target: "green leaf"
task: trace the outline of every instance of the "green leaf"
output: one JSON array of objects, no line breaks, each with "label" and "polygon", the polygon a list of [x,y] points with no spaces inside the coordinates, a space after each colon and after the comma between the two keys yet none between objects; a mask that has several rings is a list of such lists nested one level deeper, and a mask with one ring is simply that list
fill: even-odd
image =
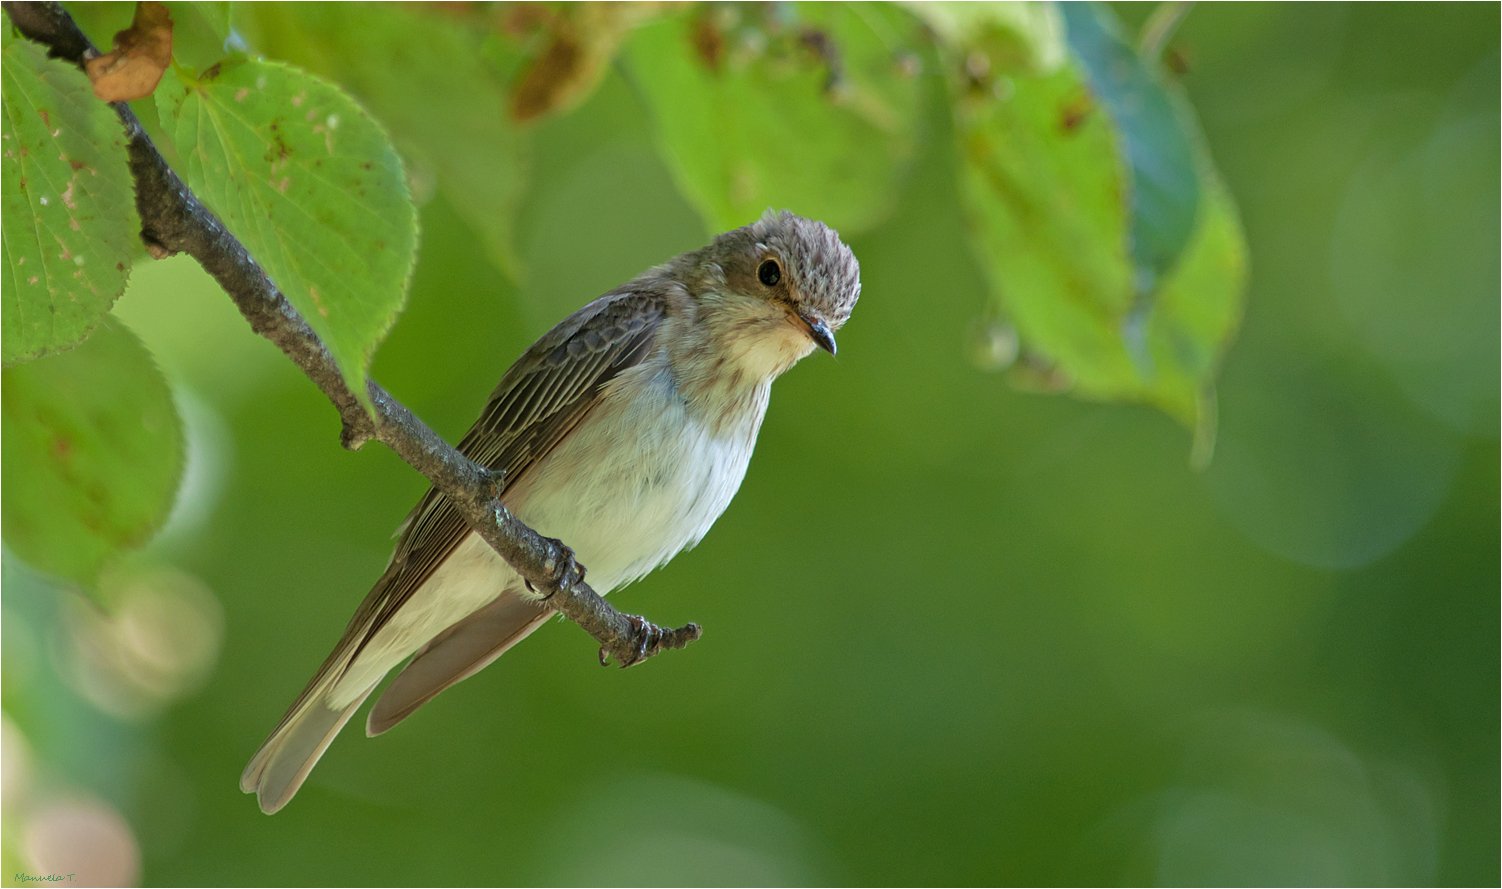
[{"label": "green leaf", "polygon": [[196,70],[207,70],[210,66],[244,51],[243,40],[234,32],[230,2],[171,2],[167,3],[173,22],[173,59],[177,64]]},{"label": "green leaf", "polygon": [[181,430],[167,383],[144,346],[122,322],[110,315],[89,339],[71,351],[3,370],[0,381],[3,398],[3,533],[10,550],[35,567],[90,586],[106,561],[124,549],[142,547],[161,526],[170,510],[182,471],[184,450]]},{"label": "green leaf", "polygon": [[1066,67],[1044,78],[1013,77],[1009,98],[1001,101],[991,90],[958,96],[955,105],[964,159],[961,190],[972,224],[978,254],[1005,314],[1015,323],[1025,349],[1039,354],[1068,375],[1082,392],[1104,396],[1129,392],[1136,377],[1120,340],[1120,323],[1133,302],[1125,238],[1126,217],[1113,132],[1105,116],[1087,111],[1089,98],[1073,69]]},{"label": "green leaf", "polygon": [[221,41],[227,40],[231,32],[231,10],[230,3],[225,0],[195,0],[187,4]]},{"label": "green leaf", "polygon": [[94,98],[87,76],[69,63],[47,59],[43,48],[17,36],[6,26],[0,58],[3,75],[3,230],[7,269],[0,326],[0,351],[6,366],[73,346],[85,337],[123,291],[139,224],[135,209],[123,127],[111,108]]},{"label": "green leaf", "polygon": [[502,268],[516,273],[515,217],[527,184],[526,142],[519,127],[511,121],[504,86],[483,59],[487,46],[503,50],[509,44],[499,37],[489,42],[452,20],[447,14],[398,4],[257,3],[236,9],[257,48],[271,55],[304,61],[309,68],[342,84],[370,108],[391,131],[399,148],[412,163],[414,177],[437,185],[482,238],[490,258]]},{"label": "green leaf", "polygon": [[[1034,385],[1039,368],[1051,388],[1069,388],[1082,397],[1152,403],[1196,431],[1196,460],[1206,459],[1213,436],[1213,375],[1239,321],[1245,282],[1245,247],[1232,201],[1219,182],[1197,137],[1191,141],[1190,170],[1197,175],[1198,209],[1188,239],[1145,302],[1138,290],[1140,278],[1128,235],[1134,223],[1129,202],[1129,171],[1112,118],[1096,105],[1079,74],[1067,66],[1049,77],[1012,77],[1002,99],[995,90],[959,89],[954,108],[965,159],[960,175],[977,254],[992,283],[997,313],[1014,323],[1027,360],[1012,369],[1014,383]],[[1188,113],[1174,96],[1175,113]]]},{"label": "green leaf", "polygon": [[873,226],[889,213],[915,147],[922,95],[919,76],[917,23],[899,8],[876,4],[797,4],[788,14],[775,5],[713,5],[641,28],[628,43],[625,55],[636,84],[651,110],[662,150],[681,187],[714,231],[746,225],[769,207],[785,208],[819,219],[848,235]]},{"label": "green leaf", "polygon": [[1155,374],[1145,381],[1144,397],[1196,432],[1194,463],[1202,466],[1208,463],[1214,444],[1216,419],[1213,383],[1221,361],[1240,324],[1247,281],[1247,249],[1234,201],[1215,173],[1204,162],[1200,166],[1200,209],[1196,226],[1174,269],[1162,280],[1147,318],[1146,341]]},{"label": "green leaf", "polygon": [[1136,268],[1135,286],[1139,294],[1149,294],[1178,259],[1194,230],[1200,195],[1190,133],[1155,68],[1150,68],[1120,36],[1110,13],[1090,3],[1066,3],[1059,6],[1066,22],[1070,49],[1086,71],[1093,95],[1114,123],[1129,170],[1130,249]]},{"label": "green leaf", "polygon": [[325,343],[353,393],[369,406],[364,374],[371,356],[404,304],[416,253],[417,221],[401,160],[379,124],[339,88],[290,66],[274,62],[234,60],[211,69],[199,80],[189,81],[178,71],[168,71],[156,93],[161,121],[174,140],[190,186],[236,236]]}]

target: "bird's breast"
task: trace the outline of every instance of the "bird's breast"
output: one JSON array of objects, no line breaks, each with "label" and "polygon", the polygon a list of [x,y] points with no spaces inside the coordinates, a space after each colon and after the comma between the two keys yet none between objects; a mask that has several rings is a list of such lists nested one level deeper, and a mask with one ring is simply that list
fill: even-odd
[{"label": "bird's breast", "polygon": [[685,400],[665,363],[648,361],[621,374],[585,420],[544,460],[532,468],[505,499],[518,518],[545,535],[561,539],[574,550],[594,589],[605,592],[633,581],[699,541],[728,506],[743,479],[766,408],[769,382],[709,400]]}]

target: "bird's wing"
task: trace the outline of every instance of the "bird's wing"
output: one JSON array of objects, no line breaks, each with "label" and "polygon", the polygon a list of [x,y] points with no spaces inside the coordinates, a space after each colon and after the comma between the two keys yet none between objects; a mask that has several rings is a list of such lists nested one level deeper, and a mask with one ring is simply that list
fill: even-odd
[{"label": "bird's wing", "polygon": [[[573,430],[599,401],[607,384],[623,371],[643,361],[650,354],[666,309],[666,298],[658,293],[628,291],[604,296],[579,310],[532,345],[504,376],[481,415],[457,448],[474,462],[504,473],[503,491],[511,487]],[[471,531],[467,523],[446,496],[434,488],[429,490],[408,518],[389,567],[360,608],[351,624],[364,624],[362,644],[376,633],[427,579]]]},{"label": "bird's wing", "polygon": [[[482,465],[505,472],[503,484],[509,487],[545,456],[597,405],[608,382],[650,355],[670,298],[662,286],[633,288],[629,286],[586,305],[535,342],[506,373],[479,419],[462,440],[458,450]],[[405,521],[392,561],[355,613],[337,645],[246,768],[241,780],[242,790],[258,793],[263,811],[274,812],[288,801],[334,736],[374,687],[363,689],[353,702],[334,710],[326,697],[371,638],[432,574],[469,533],[469,526],[445,496],[431,488]],[[487,651],[468,652],[478,644],[472,637],[535,606],[525,603],[516,614],[503,608],[482,609],[472,621],[464,616],[437,641],[459,639],[452,655],[427,645],[424,666],[452,673],[428,693],[411,687],[421,676],[402,686],[414,698],[406,712],[472,671],[449,662],[462,655],[481,666],[509,646],[546,618],[547,610],[523,620]]]},{"label": "bird's wing", "polygon": [[[597,404],[606,385],[623,371],[643,361],[650,354],[669,299],[660,289],[621,289],[581,308],[534,343],[505,374],[478,420],[461,441],[458,449],[475,462],[505,473],[503,485],[508,488],[549,453]],[[329,687],[352,664],[364,646],[469,534],[469,526],[447,498],[435,488],[429,490],[405,521],[391,563],[358,608],[336,646],[267,741],[268,748],[311,697]]]}]

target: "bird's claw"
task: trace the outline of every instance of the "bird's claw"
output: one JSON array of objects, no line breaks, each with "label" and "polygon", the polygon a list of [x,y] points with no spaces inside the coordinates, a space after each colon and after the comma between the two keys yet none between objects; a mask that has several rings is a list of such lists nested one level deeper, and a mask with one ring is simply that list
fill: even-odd
[{"label": "bird's claw", "polygon": [[636,647],[633,653],[633,658],[630,665],[641,662],[648,657],[649,648],[654,646],[661,639],[662,630],[639,616],[631,616],[630,620],[636,633]]},{"label": "bird's claw", "polygon": [[[629,658],[621,658],[622,668],[633,666],[649,658],[654,648],[661,642],[664,632],[657,626],[636,615],[626,615],[625,617],[631,629],[631,640],[633,647]],[[609,645],[602,645],[599,651],[599,658],[602,666],[608,665],[609,659],[612,653]]]},{"label": "bird's claw", "polygon": [[[567,585],[582,583],[587,573],[586,567],[578,562],[573,551],[559,540],[551,538],[546,538],[551,550],[559,554],[555,558],[551,559],[546,583],[548,588],[546,593],[541,597],[541,601],[549,601],[558,590]],[[530,581],[524,578],[527,588],[534,593],[538,591]]]}]

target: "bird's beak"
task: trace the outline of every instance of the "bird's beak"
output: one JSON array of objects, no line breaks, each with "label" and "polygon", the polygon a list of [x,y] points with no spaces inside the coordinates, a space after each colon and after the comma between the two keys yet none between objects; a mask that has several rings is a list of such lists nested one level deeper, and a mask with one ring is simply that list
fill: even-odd
[{"label": "bird's beak", "polygon": [[833,334],[826,323],[816,315],[806,310],[795,310],[794,314],[806,329],[808,334],[815,344],[832,355],[836,354],[837,347]]}]

